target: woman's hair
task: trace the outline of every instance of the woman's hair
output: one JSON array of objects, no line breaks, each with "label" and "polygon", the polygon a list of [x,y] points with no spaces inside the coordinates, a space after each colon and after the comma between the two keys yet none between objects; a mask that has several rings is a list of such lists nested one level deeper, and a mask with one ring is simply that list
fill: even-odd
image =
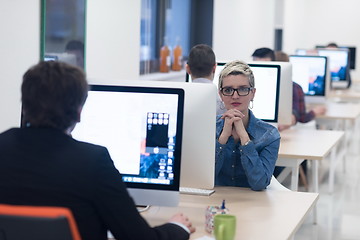
[{"label": "woman's hair", "polygon": [[41,62],[29,69],[24,75],[21,89],[22,95],[23,118],[22,123],[23,126],[29,124],[34,127],[48,127],[65,130],[74,124],[79,121],[79,110],[85,102],[88,94],[88,84],[84,72],[79,68],[62,62],[49,61],[45,62]]},{"label": "woman's hair", "polygon": [[249,65],[242,61],[238,60],[235,60],[226,64],[225,65],[223,69],[220,73],[218,83],[219,90],[222,87],[223,79],[228,76],[231,75],[238,75],[242,74],[248,77],[249,81],[250,87],[255,87],[255,82],[253,73],[249,66]]}]

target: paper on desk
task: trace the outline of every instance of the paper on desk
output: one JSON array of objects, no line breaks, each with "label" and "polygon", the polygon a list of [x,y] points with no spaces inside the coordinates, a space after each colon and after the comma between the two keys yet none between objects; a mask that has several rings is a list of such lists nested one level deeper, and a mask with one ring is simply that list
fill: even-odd
[{"label": "paper on desk", "polygon": [[197,238],[194,240],[215,240],[215,238],[207,236],[202,236],[204,237]]}]

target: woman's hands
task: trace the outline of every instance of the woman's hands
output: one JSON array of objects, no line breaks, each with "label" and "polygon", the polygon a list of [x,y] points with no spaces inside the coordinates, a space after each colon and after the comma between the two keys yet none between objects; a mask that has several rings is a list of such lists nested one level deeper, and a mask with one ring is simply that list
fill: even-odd
[{"label": "woman's hands", "polygon": [[232,135],[234,138],[236,140],[240,138],[241,142],[247,142],[249,139],[248,135],[245,128],[243,120],[245,116],[242,112],[236,109],[230,109],[223,114],[222,117],[224,120],[224,126],[221,135],[220,135],[218,140],[220,144],[226,144],[228,140],[228,138]]}]

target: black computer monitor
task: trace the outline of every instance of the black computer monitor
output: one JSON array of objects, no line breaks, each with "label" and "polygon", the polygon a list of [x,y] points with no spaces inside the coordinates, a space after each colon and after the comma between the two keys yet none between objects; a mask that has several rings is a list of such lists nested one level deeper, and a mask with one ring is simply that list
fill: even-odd
[{"label": "black computer monitor", "polygon": [[88,97],[82,111],[81,120],[77,125],[72,133],[73,138],[107,147],[115,166],[122,175],[122,179],[127,186],[129,192],[137,205],[177,206],[179,199],[179,190],[183,124],[184,90],[175,88],[137,87],[123,86],[92,85],[89,91]]}]

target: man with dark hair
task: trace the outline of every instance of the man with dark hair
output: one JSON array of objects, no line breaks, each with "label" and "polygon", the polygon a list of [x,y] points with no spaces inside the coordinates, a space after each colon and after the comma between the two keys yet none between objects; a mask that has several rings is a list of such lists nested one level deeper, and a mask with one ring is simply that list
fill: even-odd
[{"label": "man with dark hair", "polygon": [[[187,64],[186,65],[186,69],[187,73],[191,76],[192,82],[197,83],[213,83],[216,66],[217,65],[215,55],[211,47],[205,44],[194,45],[190,51]],[[217,106],[216,113],[217,115],[225,113],[225,108],[219,96],[217,94]]]},{"label": "man with dark hair", "polygon": [[325,47],[330,48],[338,48],[338,45],[336,43],[332,42],[329,42],[331,43],[327,43],[329,44]]},{"label": "man with dark hair", "polygon": [[50,62],[48,63],[42,62],[28,70],[24,75],[21,89],[22,93],[22,97],[23,117],[22,121],[23,126],[40,127],[54,128],[63,131],[72,130],[76,123],[80,121],[80,111],[87,97],[88,85],[83,72],[77,68],[61,63]]},{"label": "man with dark hair", "polygon": [[273,50],[269,48],[259,48],[255,50],[252,55],[254,61],[275,61],[275,54]]},{"label": "man with dark hair", "polygon": [[194,46],[190,51],[187,64],[186,67],[187,72],[192,76],[193,82],[195,79],[204,78],[209,79],[212,81],[216,66],[216,60],[215,55],[213,51],[210,46],[204,44],[201,44]]},{"label": "man with dark hair", "polygon": [[70,135],[76,124],[80,119],[80,113],[87,97],[88,85],[84,73],[80,68],[61,62],[41,62],[28,70],[24,75],[21,89],[22,93],[23,113],[23,128],[12,128],[0,134],[0,203],[16,205],[51,206],[59,206],[69,208],[74,215],[82,240],[106,240],[108,229],[116,239],[140,240],[145,239],[172,239],[184,240],[189,238],[189,234],[195,231],[187,217],[181,214],[177,214],[170,219],[169,223],[151,228],[138,212],[122,181],[121,175],[115,167],[106,148],[104,147],[74,140]]}]

